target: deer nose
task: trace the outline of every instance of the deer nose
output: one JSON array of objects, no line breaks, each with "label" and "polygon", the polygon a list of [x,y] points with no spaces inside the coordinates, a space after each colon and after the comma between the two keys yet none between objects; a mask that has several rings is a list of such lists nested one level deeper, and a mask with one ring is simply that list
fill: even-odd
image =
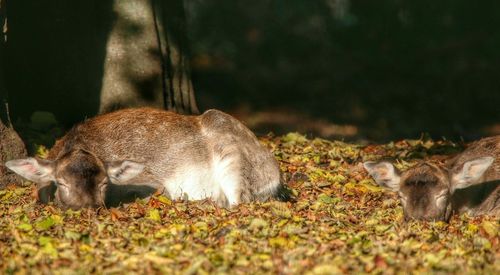
[{"label": "deer nose", "polygon": [[421,196],[423,197],[419,197],[417,201],[417,204],[421,206],[422,207],[423,207],[427,206],[428,202],[428,198],[425,196]]}]

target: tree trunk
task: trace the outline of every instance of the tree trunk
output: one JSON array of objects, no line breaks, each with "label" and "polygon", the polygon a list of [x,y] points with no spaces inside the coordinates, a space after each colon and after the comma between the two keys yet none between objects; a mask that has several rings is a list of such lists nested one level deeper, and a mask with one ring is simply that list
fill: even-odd
[{"label": "tree trunk", "polygon": [[147,1],[139,0],[115,0],[113,7],[116,18],[108,39],[100,104],[100,112],[107,112],[118,108],[147,105],[166,108],[182,113],[198,113],[190,76],[187,52],[187,38],[186,33],[183,0],[168,0],[164,1],[156,0]]},{"label": "tree trunk", "polygon": [[166,107],[184,113],[197,112],[192,90],[186,53],[186,39],[183,0],[113,0],[59,1],[15,0],[9,2],[9,39],[6,47],[5,84],[10,93],[9,103],[13,121],[28,120],[34,111],[47,111],[53,113],[62,124],[69,126],[100,113],[124,107],[149,105],[161,108]]}]

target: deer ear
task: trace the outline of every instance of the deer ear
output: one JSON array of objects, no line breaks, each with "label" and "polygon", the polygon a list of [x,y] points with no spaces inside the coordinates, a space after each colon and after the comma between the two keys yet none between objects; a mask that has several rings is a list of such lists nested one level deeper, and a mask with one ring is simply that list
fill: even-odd
[{"label": "deer ear", "polygon": [[453,190],[466,188],[472,185],[481,183],[485,172],[491,165],[495,159],[492,157],[481,157],[468,161],[464,163],[462,168],[457,171],[452,173],[451,177],[451,181],[453,188]]},{"label": "deer ear", "polygon": [[55,180],[54,173],[54,166],[52,161],[33,158],[28,158],[24,159],[19,159],[7,161],[5,164],[5,166],[14,172],[28,180],[37,183],[47,183]]},{"label": "deer ear", "polygon": [[391,163],[387,162],[380,162],[380,163],[369,161],[363,164],[364,167],[373,178],[377,184],[393,191],[398,191],[400,186],[400,180],[399,171]]},{"label": "deer ear", "polygon": [[143,171],[145,166],[143,164],[132,161],[127,160],[123,161],[112,162],[107,164],[107,173],[112,183],[118,184],[122,184],[132,179],[138,175]]}]

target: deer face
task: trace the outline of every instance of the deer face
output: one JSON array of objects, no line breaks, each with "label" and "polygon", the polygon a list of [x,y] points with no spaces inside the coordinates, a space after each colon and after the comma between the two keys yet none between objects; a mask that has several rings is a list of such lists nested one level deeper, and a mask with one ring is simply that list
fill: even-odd
[{"label": "deer face", "polygon": [[455,190],[465,188],[482,182],[483,174],[492,163],[495,158],[489,157],[484,157],[471,160],[465,163],[460,167],[453,167],[450,169],[443,165],[437,165],[425,162],[417,165],[403,172],[398,171],[390,162],[368,162],[364,163],[364,167],[379,185],[398,193],[402,205],[404,210],[405,219],[440,220],[448,220],[452,212],[451,205],[451,198]]},{"label": "deer face", "polygon": [[104,163],[93,154],[85,150],[77,149],[68,152],[54,161],[42,160],[34,158],[7,161],[6,166],[18,174],[31,181],[42,184],[46,184],[52,182],[56,184],[55,203],[64,208],[78,209],[84,207],[98,207],[104,205],[104,200],[108,182],[111,182],[120,184],[126,182],[141,173],[144,167],[142,164],[130,161],[122,161],[110,163]]},{"label": "deer face", "polygon": [[101,161],[91,154],[84,151],[72,151],[62,157],[55,163],[53,163],[54,169],[53,176],[57,189],[55,197],[58,204],[75,209],[82,207],[96,207],[102,205],[104,200],[104,196],[108,181],[104,165]]},{"label": "deer face", "polygon": [[442,167],[426,164],[422,164],[401,174],[400,184],[398,194],[404,209],[405,218],[423,219],[428,220],[446,220],[449,214],[447,210],[450,200],[450,186],[447,175],[447,171]]}]

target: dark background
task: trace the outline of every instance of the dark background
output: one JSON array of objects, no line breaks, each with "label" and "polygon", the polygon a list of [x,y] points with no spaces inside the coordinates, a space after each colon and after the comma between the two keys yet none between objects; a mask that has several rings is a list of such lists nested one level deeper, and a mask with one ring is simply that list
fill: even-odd
[{"label": "dark background", "polygon": [[[404,138],[418,138],[423,133],[429,133],[432,137],[469,140],[500,132],[500,2],[453,0],[432,1],[306,0],[262,0],[258,1],[226,0],[222,1],[186,0],[187,25],[192,57],[192,77],[200,109],[217,108],[231,113],[243,120],[259,134],[299,131],[315,136],[381,142]],[[33,111],[48,111],[56,114],[56,119],[67,127],[86,116],[95,115],[104,55],[105,38],[114,18],[104,16],[111,7],[110,1],[98,1],[68,2],[10,1],[8,74],[9,100],[14,120],[21,130]],[[83,49],[74,53],[72,60],[58,60],[74,47]],[[75,67],[80,78],[74,82]],[[30,91],[31,96],[18,96],[26,91]],[[58,9],[61,5],[67,5],[64,13]],[[84,105],[90,105],[90,111],[83,111]]]},{"label": "dark background", "polygon": [[252,2],[238,1],[189,1],[191,39],[195,57],[208,56],[210,67],[194,63],[194,79],[198,97],[210,99],[201,101],[203,107],[213,106],[231,109],[247,105],[253,110],[280,108],[289,114],[297,113],[339,124],[350,124],[358,126],[358,135],[381,141],[402,138],[416,138],[423,132],[429,132],[434,138],[442,137],[472,139],[484,134],[500,121],[500,1],[325,1],[276,0]]}]

